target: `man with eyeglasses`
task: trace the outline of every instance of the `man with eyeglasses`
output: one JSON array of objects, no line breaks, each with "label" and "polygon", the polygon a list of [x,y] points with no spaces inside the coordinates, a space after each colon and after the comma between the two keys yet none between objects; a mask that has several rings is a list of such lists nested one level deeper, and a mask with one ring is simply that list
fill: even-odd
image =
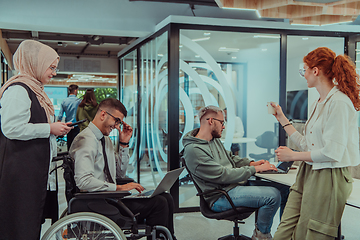
[{"label": "man with eyeglasses", "polygon": [[[78,85],[73,84],[68,87],[68,91],[69,95],[61,104],[59,113],[58,118],[58,122],[62,122],[63,115],[65,112],[65,122],[68,123],[72,123],[76,122],[76,114],[78,106],[82,100],[76,97],[78,92]],[[78,126],[74,126],[74,128],[70,130],[71,131],[67,133],[67,149],[69,150],[72,143],[77,134],[80,132],[80,128]],[[57,72],[58,70],[59,69],[53,68],[50,69],[54,71],[52,72]]]},{"label": "man with eyeglasses", "polygon": [[[277,170],[275,166],[264,160],[255,162],[235,155],[225,149],[220,139],[225,126],[224,114],[221,108],[214,106],[208,106],[200,109],[198,114],[200,121],[200,128],[191,131],[185,135],[183,139],[184,151],[183,155],[187,165],[195,180],[203,192],[216,189],[224,189],[229,195],[236,206],[259,208],[258,213],[258,217],[252,239],[255,240],[268,240],[273,238],[270,233],[274,215],[278,210],[281,200],[282,210],[286,203],[288,192],[288,188],[278,184],[263,181],[249,180],[255,173],[270,170]],[[228,210],[232,208],[230,204],[223,194],[213,194],[211,195],[204,195],[205,199],[213,211],[220,212]]]},{"label": "man with eyeglasses", "polygon": [[[129,161],[129,143],[133,130],[123,119],[127,116],[127,111],[124,105],[118,99],[109,98],[100,102],[97,112],[92,122],[81,132],[75,138],[69,152],[70,156],[75,160],[74,168],[76,185],[82,191],[92,192],[97,191],[129,191],[134,189],[141,193],[144,189],[140,184],[133,182],[121,185],[116,185],[116,178],[121,178],[125,177],[126,172]],[[138,219],[141,221],[146,219],[146,223],[151,226],[159,225],[167,227],[174,236],[173,218],[174,204],[171,195],[166,192],[151,198],[137,199],[122,199],[121,201],[135,214],[139,213]],[[117,129],[119,133],[119,143],[118,155],[114,150],[113,145],[109,136],[113,129]]]}]

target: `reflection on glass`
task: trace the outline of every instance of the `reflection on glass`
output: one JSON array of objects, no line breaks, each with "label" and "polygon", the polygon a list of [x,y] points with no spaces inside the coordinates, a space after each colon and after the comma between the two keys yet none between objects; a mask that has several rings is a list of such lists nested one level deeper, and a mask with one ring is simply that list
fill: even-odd
[{"label": "reflection on glass", "polygon": [[138,111],[137,106],[137,101],[138,97],[137,90],[137,82],[138,80],[136,63],[137,59],[137,52],[136,50],[121,59],[121,79],[120,83],[122,84],[120,88],[121,90],[121,97],[120,101],[124,104],[128,112],[127,117],[123,120],[133,128],[133,135],[130,140],[129,147],[129,151],[130,157],[129,166],[127,171],[127,175],[132,178],[137,179],[137,157],[136,152],[138,132],[137,123],[137,115]]}]

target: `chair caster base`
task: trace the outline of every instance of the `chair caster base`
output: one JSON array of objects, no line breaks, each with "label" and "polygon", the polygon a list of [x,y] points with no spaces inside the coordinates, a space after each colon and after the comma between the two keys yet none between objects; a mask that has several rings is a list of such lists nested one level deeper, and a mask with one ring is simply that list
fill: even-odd
[{"label": "chair caster base", "polygon": [[235,236],[233,235],[226,235],[228,236],[224,236],[220,238],[217,239],[220,240],[250,240],[252,239],[244,235]]}]

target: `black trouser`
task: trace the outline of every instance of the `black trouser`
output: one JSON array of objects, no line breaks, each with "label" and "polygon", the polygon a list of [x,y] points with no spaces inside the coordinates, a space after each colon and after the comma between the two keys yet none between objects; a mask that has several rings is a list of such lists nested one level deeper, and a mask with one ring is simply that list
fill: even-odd
[{"label": "black trouser", "polygon": [[167,227],[173,236],[174,234],[173,216],[174,210],[174,204],[172,196],[168,193],[163,193],[152,198],[136,199],[121,199],[122,202],[131,210],[133,214],[139,213],[138,220],[141,222],[146,219],[146,224],[152,226],[158,225]]},{"label": "black trouser", "polygon": [[67,135],[67,149],[69,150],[72,143],[74,139],[80,131],[80,128],[77,126],[76,126],[72,129],[71,129]]}]

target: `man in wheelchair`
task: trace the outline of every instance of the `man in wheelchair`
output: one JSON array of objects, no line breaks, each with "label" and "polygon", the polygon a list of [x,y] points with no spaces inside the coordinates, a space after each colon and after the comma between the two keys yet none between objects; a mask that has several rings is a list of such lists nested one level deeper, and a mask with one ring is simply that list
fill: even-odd
[{"label": "man in wheelchair", "polygon": [[[132,135],[132,128],[127,124],[123,120],[127,113],[125,106],[117,99],[109,98],[104,100],[100,103],[95,117],[88,127],[79,134],[74,140],[69,151],[69,155],[74,159],[74,169],[76,185],[81,192],[112,191],[127,191],[135,189],[140,192],[144,190],[142,186],[136,182],[132,182],[120,185],[115,184],[114,179],[124,177],[125,175],[129,160],[129,141]],[[168,228],[174,240],[173,212],[174,204],[171,195],[167,193],[163,193],[154,197],[141,199],[135,198],[121,199],[121,202],[136,216],[139,222],[145,222],[150,226],[155,226],[159,225]],[[119,154],[115,153],[109,134],[115,127],[119,132]]]}]

